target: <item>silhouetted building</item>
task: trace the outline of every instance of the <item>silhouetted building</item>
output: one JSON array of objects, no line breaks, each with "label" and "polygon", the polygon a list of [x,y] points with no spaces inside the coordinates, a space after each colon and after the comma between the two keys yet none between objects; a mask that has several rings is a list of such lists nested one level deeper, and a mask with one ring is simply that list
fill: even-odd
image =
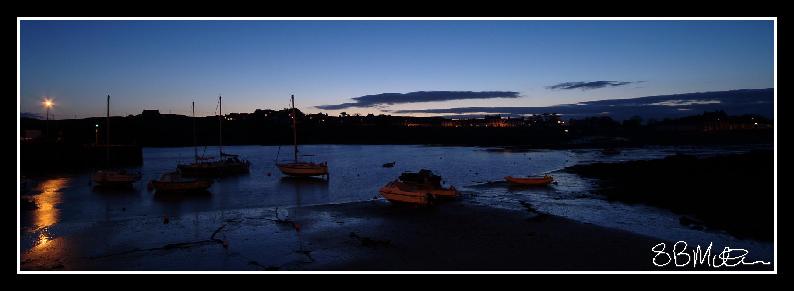
[{"label": "silhouetted building", "polygon": [[160,114],[159,110],[143,110],[141,114],[142,117],[159,117],[160,115]]},{"label": "silhouetted building", "polygon": [[771,121],[763,117],[755,115],[728,116],[724,111],[715,111],[713,112],[705,112],[701,115],[690,116],[672,120],[666,119],[660,122],[655,122],[652,126],[655,130],[666,131],[692,131],[711,132],[741,130],[768,129],[772,127]]}]

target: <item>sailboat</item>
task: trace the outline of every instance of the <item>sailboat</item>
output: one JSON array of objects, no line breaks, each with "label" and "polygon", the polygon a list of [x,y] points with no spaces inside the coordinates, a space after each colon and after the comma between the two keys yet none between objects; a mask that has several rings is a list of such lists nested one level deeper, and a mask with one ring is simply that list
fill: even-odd
[{"label": "sailboat", "polygon": [[294,95],[292,95],[291,100],[292,112],[291,116],[293,123],[293,140],[294,158],[292,162],[286,163],[280,163],[276,165],[282,173],[289,176],[301,177],[322,176],[328,177],[328,171],[327,162],[318,163],[308,162],[302,162],[298,160],[298,151],[297,136],[296,121],[297,117],[294,102]]},{"label": "sailboat", "polygon": [[[141,173],[128,172],[125,170],[116,170],[106,169],[104,170],[99,170],[92,175],[92,181],[100,186],[111,187],[128,187],[141,179]],[[110,113],[109,115],[110,107],[110,95],[107,95],[107,110],[106,138],[106,158],[107,166],[110,167]]]},{"label": "sailboat", "polygon": [[[154,189],[159,193],[165,192],[169,193],[192,192],[197,192],[206,191],[213,183],[213,181],[209,179],[194,178],[184,177],[179,169],[162,175],[159,179],[150,181],[149,186]],[[195,163],[197,163],[199,159],[196,141],[195,118],[195,105],[193,101],[192,107],[193,117],[193,142]]]},{"label": "sailboat", "polygon": [[250,168],[250,161],[239,159],[238,155],[224,153],[222,143],[222,123],[223,119],[222,110],[222,97],[219,95],[219,156],[218,160],[205,161],[205,158],[200,158],[194,147],[194,154],[195,158],[194,163],[188,164],[182,164],[178,165],[179,171],[185,176],[209,176],[213,177],[224,176],[248,173]]}]

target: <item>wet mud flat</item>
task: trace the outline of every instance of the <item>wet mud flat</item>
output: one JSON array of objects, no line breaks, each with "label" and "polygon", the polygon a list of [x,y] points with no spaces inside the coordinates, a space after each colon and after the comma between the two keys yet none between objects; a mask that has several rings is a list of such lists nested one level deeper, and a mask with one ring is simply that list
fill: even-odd
[{"label": "wet mud flat", "polygon": [[632,204],[641,203],[670,210],[681,215],[679,223],[695,228],[724,230],[739,238],[746,238],[769,242],[773,240],[774,228],[774,158],[772,150],[754,150],[747,153],[701,157],[683,154],[671,155],[663,159],[609,163],[603,162],[577,165],[566,168],[565,172],[574,173],[583,177],[597,179],[598,188],[594,191],[609,200]]},{"label": "wet mud flat", "polygon": [[197,213],[174,217],[134,217],[111,221],[61,224],[49,232],[59,234],[22,252],[21,265],[22,270],[231,270],[256,271],[321,270],[659,270],[652,263],[652,247],[662,241],[619,230],[609,229],[536,212],[528,204],[526,210],[506,210],[456,201],[429,208],[393,205],[381,199],[364,202],[285,208],[265,208]]}]

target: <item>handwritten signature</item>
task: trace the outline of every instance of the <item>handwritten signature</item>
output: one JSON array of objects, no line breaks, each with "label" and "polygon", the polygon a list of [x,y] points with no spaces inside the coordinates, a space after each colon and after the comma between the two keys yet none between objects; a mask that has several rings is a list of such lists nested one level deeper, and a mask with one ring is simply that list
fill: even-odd
[{"label": "handwritten signature", "polygon": [[743,249],[726,247],[718,254],[712,255],[712,241],[708,246],[704,251],[700,245],[690,251],[687,251],[687,243],[683,241],[678,241],[673,246],[670,252],[665,251],[666,247],[666,243],[660,243],[656,245],[651,249],[655,254],[652,260],[653,264],[658,267],[663,267],[668,265],[672,262],[675,267],[685,267],[691,263],[693,269],[699,265],[716,268],[725,267],[734,267],[740,265],[751,265],[758,264],[769,265],[772,263],[759,260],[750,262],[745,260],[749,250]]}]

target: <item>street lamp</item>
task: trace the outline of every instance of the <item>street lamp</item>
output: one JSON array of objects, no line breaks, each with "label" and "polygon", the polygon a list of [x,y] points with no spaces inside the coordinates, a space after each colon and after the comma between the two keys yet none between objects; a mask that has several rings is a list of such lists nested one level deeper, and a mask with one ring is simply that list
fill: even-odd
[{"label": "street lamp", "polygon": [[48,130],[49,125],[48,124],[49,116],[49,112],[50,108],[54,106],[54,103],[51,99],[47,98],[46,97],[42,103],[46,110],[45,130],[45,136],[48,137],[49,137]]}]

